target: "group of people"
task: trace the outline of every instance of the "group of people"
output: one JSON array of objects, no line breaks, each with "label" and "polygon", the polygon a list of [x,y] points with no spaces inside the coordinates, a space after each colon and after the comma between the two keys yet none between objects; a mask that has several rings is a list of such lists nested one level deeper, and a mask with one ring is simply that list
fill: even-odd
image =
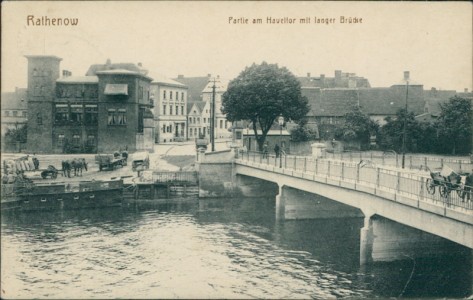
[{"label": "group of people", "polygon": [[[284,148],[279,146],[278,144],[275,144],[274,151],[277,159],[280,155],[284,155],[286,154]],[[269,153],[268,144],[266,141],[263,146],[263,158],[268,158]]]}]

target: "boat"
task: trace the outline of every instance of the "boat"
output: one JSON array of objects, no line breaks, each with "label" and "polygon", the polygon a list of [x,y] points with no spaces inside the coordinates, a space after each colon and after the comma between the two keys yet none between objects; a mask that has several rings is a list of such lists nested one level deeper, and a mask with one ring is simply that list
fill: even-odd
[{"label": "boat", "polygon": [[51,210],[74,209],[121,206],[123,199],[123,179],[118,180],[92,181],[68,182],[36,183],[32,181],[22,180],[16,181],[12,183],[2,183],[1,190],[1,211],[7,211],[15,210],[26,211]]}]

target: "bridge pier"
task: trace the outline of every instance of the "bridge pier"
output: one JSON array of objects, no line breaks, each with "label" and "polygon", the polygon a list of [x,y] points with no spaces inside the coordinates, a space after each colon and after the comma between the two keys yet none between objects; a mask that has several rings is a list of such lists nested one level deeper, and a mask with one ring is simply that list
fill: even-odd
[{"label": "bridge pier", "polygon": [[442,238],[402,224],[377,216],[365,215],[364,227],[360,231],[360,264],[363,265],[375,262],[386,262],[398,260],[413,259],[423,257],[432,257],[451,254],[453,250],[463,252],[466,248],[450,241]]},{"label": "bridge pier", "polygon": [[364,227],[360,229],[360,265],[364,265],[368,263],[372,262],[373,240],[374,239],[372,219],[370,215],[364,217]]}]

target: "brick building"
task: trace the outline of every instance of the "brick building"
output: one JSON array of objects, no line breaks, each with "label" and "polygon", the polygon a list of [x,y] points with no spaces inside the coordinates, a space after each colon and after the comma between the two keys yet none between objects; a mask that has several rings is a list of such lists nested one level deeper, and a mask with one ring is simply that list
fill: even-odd
[{"label": "brick building", "polygon": [[153,105],[149,96],[149,86],[152,79],[146,75],[146,70],[134,65],[131,69],[128,64],[113,64],[109,61],[103,65],[92,65],[86,76],[74,76],[65,70],[60,78],[60,64],[61,58],[54,56],[38,55],[36,56],[26,56],[28,60],[28,150],[32,152],[47,153],[84,153],[109,152],[126,148],[130,151],[152,149],[153,143],[154,128],[151,109]]}]

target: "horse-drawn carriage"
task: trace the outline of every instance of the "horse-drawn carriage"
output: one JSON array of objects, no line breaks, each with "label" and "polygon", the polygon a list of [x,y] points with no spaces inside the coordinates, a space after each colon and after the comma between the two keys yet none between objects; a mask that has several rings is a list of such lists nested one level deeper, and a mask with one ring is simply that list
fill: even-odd
[{"label": "horse-drawn carriage", "polygon": [[55,166],[49,165],[48,168],[42,171],[41,172],[41,178],[45,179],[49,177],[53,179],[56,179],[58,175],[59,171],[59,170],[54,167]]},{"label": "horse-drawn carriage", "polygon": [[429,194],[434,195],[437,189],[441,197],[447,198],[451,191],[455,191],[462,200],[466,198],[468,200],[473,199],[472,195],[473,185],[473,173],[469,173],[457,171],[455,171],[451,168],[447,166],[443,166],[442,170],[433,172],[428,168],[431,178],[426,179],[426,190]]},{"label": "horse-drawn carriage", "polygon": [[113,154],[98,154],[94,157],[96,162],[99,166],[99,170],[101,171],[105,169],[112,170],[119,166],[122,167],[127,165],[128,155],[129,154],[125,151],[121,152],[116,152]]}]

